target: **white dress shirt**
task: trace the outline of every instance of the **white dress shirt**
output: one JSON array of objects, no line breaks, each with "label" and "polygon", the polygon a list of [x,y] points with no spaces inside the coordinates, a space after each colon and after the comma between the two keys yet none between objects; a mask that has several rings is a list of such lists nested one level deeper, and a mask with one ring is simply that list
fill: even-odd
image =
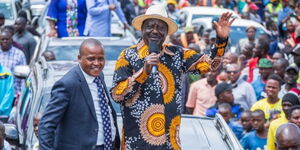
[{"label": "white dress shirt", "polygon": [[[95,78],[95,77],[89,75],[83,71],[81,67],[80,67],[86,80],[92,96],[95,109],[98,125],[98,132],[97,141],[96,145],[103,145],[104,143],[104,137],[103,126],[101,114],[100,107],[99,99],[100,101],[98,94],[97,87],[96,83],[93,82]],[[112,111],[110,107],[107,108],[109,108],[110,118],[112,134],[112,141],[114,141],[116,133],[116,127],[114,126],[114,122],[112,114]],[[105,92],[106,100],[109,100],[108,97]]]}]

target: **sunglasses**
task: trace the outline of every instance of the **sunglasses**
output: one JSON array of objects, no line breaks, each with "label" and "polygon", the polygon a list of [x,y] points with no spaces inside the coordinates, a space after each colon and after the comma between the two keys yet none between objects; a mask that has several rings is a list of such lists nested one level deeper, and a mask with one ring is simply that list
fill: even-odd
[{"label": "sunglasses", "polygon": [[234,73],[235,74],[239,72],[240,71],[226,71],[227,74],[231,74]]}]

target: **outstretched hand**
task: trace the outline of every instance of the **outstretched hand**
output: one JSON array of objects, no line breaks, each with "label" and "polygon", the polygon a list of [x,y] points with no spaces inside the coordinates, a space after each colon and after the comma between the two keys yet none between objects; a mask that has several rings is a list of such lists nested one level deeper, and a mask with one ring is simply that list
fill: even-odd
[{"label": "outstretched hand", "polygon": [[224,39],[227,38],[230,32],[230,27],[233,22],[236,19],[234,18],[230,20],[230,19],[232,15],[232,13],[228,12],[225,13],[223,13],[220,18],[218,22],[213,22],[214,26],[216,30],[217,36]]}]

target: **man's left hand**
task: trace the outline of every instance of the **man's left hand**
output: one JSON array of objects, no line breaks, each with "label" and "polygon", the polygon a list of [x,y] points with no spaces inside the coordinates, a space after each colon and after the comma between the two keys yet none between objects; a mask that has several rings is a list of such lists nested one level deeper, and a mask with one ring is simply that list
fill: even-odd
[{"label": "man's left hand", "polygon": [[232,13],[228,12],[225,13],[223,13],[220,18],[218,22],[213,22],[214,25],[216,30],[217,36],[223,39],[227,38],[230,32],[230,27],[233,22],[236,19],[234,18],[230,20],[230,19],[232,15]]}]

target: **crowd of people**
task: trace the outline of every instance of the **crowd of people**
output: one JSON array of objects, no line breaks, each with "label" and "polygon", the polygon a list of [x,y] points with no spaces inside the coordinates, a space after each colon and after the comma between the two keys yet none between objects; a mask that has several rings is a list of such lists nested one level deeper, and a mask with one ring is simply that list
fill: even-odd
[{"label": "crowd of people", "polygon": [[[85,91],[78,97],[84,97],[86,93],[93,93],[88,97],[111,97],[122,106],[123,121],[124,143],[126,148],[142,147],[147,148],[180,149],[180,143],[177,139],[177,129],[180,125],[180,114],[184,113],[199,116],[214,117],[217,113],[221,114],[245,149],[254,150],[258,148],[272,150],[293,147],[299,147],[300,107],[299,97],[300,93],[300,1],[294,0],[166,0],[162,9],[147,10],[159,1],[145,0],[81,0],[73,1],[51,0],[47,14],[50,30],[47,36],[60,38],[81,36],[108,37],[112,36],[111,26],[112,22],[112,13],[116,14],[125,29],[129,29],[140,37],[139,43],[123,51],[117,60],[113,86],[109,93],[102,80],[94,83],[93,78],[97,77],[103,66],[101,61],[104,50],[102,44],[90,39],[84,42],[80,48],[79,65],[68,77],[86,79],[89,84],[82,88],[103,89],[99,91]],[[18,15],[13,26],[5,25],[5,17],[0,12],[0,115],[9,117],[12,109],[21,92],[25,80],[13,75],[15,66],[30,64],[37,43],[35,39],[41,36],[29,24],[28,16],[21,11]],[[52,95],[51,102],[43,114],[38,114],[34,124],[36,130],[41,118],[41,132],[35,131],[37,137],[41,138],[42,149],[52,148],[56,128],[51,128],[51,136],[47,127],[59,127],[59,132],[67,139],[75,129],[68,126],[62,126],[71,122],[83,111],[86,116],[77,121],[84,122],[96,119],[87,126],[82,126],[85,132],[97,126],[101,127],[93,137],[87,138],[85,142],[103,146],[95,149],[104,149],[108,145],[118,144],[119,134],[114,125],[115,113],[111,111],[111,106],[102,108],[109,110],[111,116],[102,115],[100,120],[107,124],[112,124],[109,128],[99,123],[99,118],[86,114],[90,108],[80,108],[85,105],[81,103],[73,103],[72,108],[78,105],[80,112],[67,109],[68,103],[61,103],[61,89],[75,93],[79,92],[64,85],[80,86],[74,81],[69,81],[66,77],[60,82],[56,83],[53,89],[57,95]],[[212,28],[200,32],[198,26],[185,26],[178,10],[191,6],[202,6],[231,9],[245,19],[251,20],[261,24],[267,29],[268,33],[258,35],[257,27],[249,26],[245,31],[247,37],[238,40],[235,52],[230,51],[230,38],[229,33],[224,33],[231,24],[229,14],[212,18]],[[164,127],[156,133],[151,130],[147,130],[147,121],[150,117],[161,119],[165,122]],[[91,53],[96,54],[99,71],[87,69],[92,61],[86,58]],[[163,55],[151,54],[151,41],[157,41],[158,47]],[[100,132],[105,132],[110,129],[108,137],[113,139],[113,144],[106,141],[107,137],[102,137]],[[48,60],[56,59],[48,50],[43,56]],[[57,147],[75,149],[66,144],[55,143]],[[158,66],[159,75],[151,71],[152,66]],[[160,13],[161,17],[144,17],[154,15],[153,11]],[[95,114],[101,114],[100,109],[94,108]],[[96,94],[107,91],[105,95]],[[292,144],[286,141],[298,141]],[[75,72],[82,72],[78,77]],[[167,14],[160,12],[163,8]],[[95,106],[106,105],[94,103]],[[94,102],[87,100],[89,105]],[[10,147],[7,143],[3,146]],[[180,54],[179,50],[185,51]],[[102,120],[111,120],[107,122]]]}]

